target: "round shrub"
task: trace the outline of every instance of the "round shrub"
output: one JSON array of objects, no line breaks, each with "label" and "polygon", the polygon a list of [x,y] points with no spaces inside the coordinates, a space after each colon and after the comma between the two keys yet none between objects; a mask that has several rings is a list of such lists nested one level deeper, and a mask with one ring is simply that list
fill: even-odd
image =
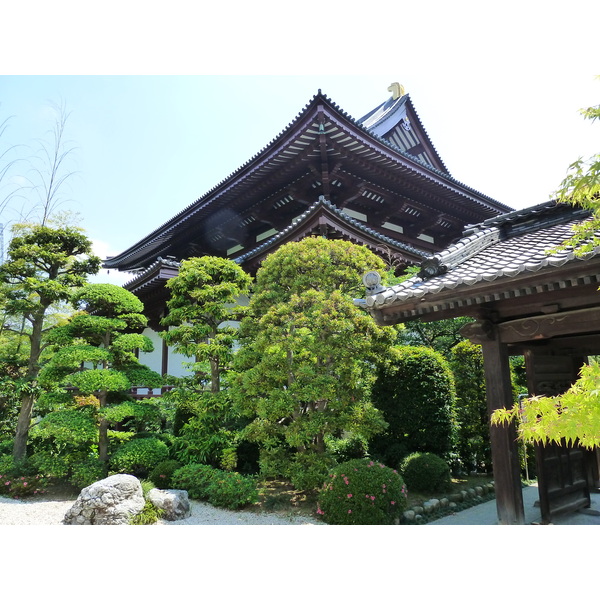
[{"label": "round shrub", "polygon": [[172,483],[175,488],[188,490],[189,498],[206,501],[215,506],[231,509],[235,509],[258,501],[258,492],[256,488],[256,481],[254,477],[241,475],[238,473],[225,471],[201,464],[188,464],[173,472]]},{"label": "round shrub", "polygon": [[174,472],[171,479],[172,486],[176,489],[188,490],[189,499],[208,500],[208,490],[210,482],[216,475],[216,470],[208,465],[192,463],[184,466]]},{"label": "round shrub", "polygon": [[234,510],[253,503],[257,502],[259,498],[255,478],[251,476],[245,476],[235,472],[224,471],[216,469],[214,475],[207,488],[208,502],[214,506]]},{"label": "round shrub", "polygon": [[451,481],[450,469],[448,465],[443,459],[436,455],[431,453],[413,453],[407,457],[403,462],[401,468],[402,475],[409,490],[423,492],[443,492],[449,489]]},{"label": "round shrub", "polygon": [[161,440],[154,438],[135,438],[121,445],[111,458],[111,468],[118,473],[125,473],[140,477],[144,477],[159,463],[168,459],[169,455],[169,451],[167,445]]},{"label": "round shrub", "polygon": [[163,489],[169,489],[171,486],[172,474],[182,466],[177,460],[167,460],[159,463],[149,474],[149,478],[155,486],[156,488]]},{"label": "round shrub", "polygon": [[402,477],[394,470],[380,463],[364,459],[353,459],[332,469],[319,494],[318,507],[317,512],[326,523],[344,525],[386,525],[393,524],[395,520],[401,517],[407,505],[406,490]]}]

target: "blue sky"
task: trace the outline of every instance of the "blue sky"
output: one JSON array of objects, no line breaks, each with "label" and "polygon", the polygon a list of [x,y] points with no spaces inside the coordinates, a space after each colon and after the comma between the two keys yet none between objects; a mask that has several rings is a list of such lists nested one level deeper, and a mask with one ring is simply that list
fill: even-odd
[{"label": "blue sky", "polygon": [[[386,26],[381,10],[377,27],[370,17],[331,20],[321,4],[321,21],[328,21],[337,35],[311,35],[310,1],[297,19],[302,32],[295,34],[293,23],[286,38],[273,24],[252,30],[242,28],[243,19],[229,24],[228,30],[202,28],[202,37],[178,15],[178,32],[169,31],[169,49],[143,33],[138,46],[118,26],[112,44],[107,44],[108,16],[96,15],[100,29],[87,28],[88,40],[78,28],[64,26],[66,40],[45,44],[0,71],[0,122],[10,116],[6,133],[0,139],[0,152],[16,143],[31,146],[17,149],[20,156],[32,155],[37,137],[46,140],[55,120],[49,104],[64,102],[70,114],[65,135],[77,147],[67,167],[78,173],[69,179],[61,208],[80,212],[83,225],[102,257],[119,253],[184,209],[256,154],[287,126],[319,88],[352,117],[359,118],[391,95],[386,89],[394,80],[404,84],[433,142],[455,179],[518,209],[545,201],[558,185],[571,161],[598,151],[598,125],[582,120],[577,109],[598,103],[600,88],[595,26],[600,12],[593,2],[573,2],[559,9],[534,2],[514,5],[509,1],[495,7],[495,3],[427,3],[427,9],[403,5],[395,14],[396,29],[376,33]],[[142,20],[148,29],[168,27],[169,19],[150,10]],[[5,211],[1,219],[8,224],[16,215]],[[120,52],[128,38],[130,52]]]}]

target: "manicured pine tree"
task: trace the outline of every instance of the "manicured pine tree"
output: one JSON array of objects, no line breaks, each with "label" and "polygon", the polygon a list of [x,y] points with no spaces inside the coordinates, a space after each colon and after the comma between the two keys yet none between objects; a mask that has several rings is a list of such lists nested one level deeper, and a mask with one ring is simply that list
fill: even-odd
[{"label": "manicured pine tree", "polygon": [[6,320],[4,326],[28,342],[29,351],[23,377],[20,382],[19,414],[14,438],[13,457],[17,462],[26,458],[28,435],[34,403],[37,396],[36,380],[41,367],[42,354],[46,346],[44,335],[52,325],[47,322],[53,306],[70,299],[75,289],[85,284],[87,276],[98,272],[101,262],[99,258],[93,255],[91,241],[78,229],[71,227],[52,228],[40,225],[30,225],[22,228],[9,244],[7,261],[0,266],[0,282],[4,283],[4,313],[22,322],[25,327],[16,327]]},{"label": "manicured pine tree", "polygon": [[[98,452],[100,461],[106,464],[108,460],[108,438],[109,420],[106,416],[108,392],[127,392],[134,384],[152,388],[161,385],[163,377],[140,364],[135,354],[136,351],[152,352],[152,341],[141,333],[148,320],[142,313],[144,305],[135,295],[121,287],[110,284],[88,284],[72,296],[71,301],[74,307],[84,310],[74,315],[67,324],[55,330],[52,337],[58,348],[42,375],[48,380],[53,379],[66,386],[72,386],[82,395],[94,395],[98,398],[100,410]],[[82,363],[87,363],[88,368],[81,369]]]}]

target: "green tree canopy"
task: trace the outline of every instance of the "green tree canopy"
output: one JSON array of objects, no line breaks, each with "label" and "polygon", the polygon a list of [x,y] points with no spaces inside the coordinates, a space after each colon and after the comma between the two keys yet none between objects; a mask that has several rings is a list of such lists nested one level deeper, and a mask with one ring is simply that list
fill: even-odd
[{"label": "green tree canopy", "polygon": [[70,227],[54,228],[38,225],[26,225],[11,241],[8,248],[8,259],[0,268],[0,280],[4,285],[4,310],[6,315],[21,320],[21,326],[5,321],[4,327],[27,339],[29,350],[27,365],[23,376],[30,385],[22,386],[20,397],[20,409],[14,441],[13,457],[19,461],[26,456],[27,440],[31,417],[36,394],[32,386],[41,368],[41,356],[45,346],[43,338],[48,326],[48,317],[51,308],[60,302],[69,301],[74,289],[85,284],[88,275],[97,273],[101,260],[92,254],[91,242],[80,230]]},{"label": "green tree canopy", "polygon": [[386,273],[386,264],[367,248],[340,240],[330,240],[320,237],[310,237],[298,242],[288,243],[267,257],[262,263],[256,275],[251,308],[254,314],[262,314],[276,303],[287,301],[292,295],[315,289],[326,294],[338,290],[347,297],[361,297],[364,293],[364,285],[361,280],[365,272],[375,270],[383,274]]},{"label": "green tree canopy", "polygon": [[162,325],[172,327],[160,334],[167,344],[180,353],[195,360],[192,367],[195,372],[201,371],[204,363],[208,362],[210,366],[211,388],[213,392],[219,392],[222,373],[229,367],[237,337],[237,321],[246,309],[240,302],[249,292],[251,278],[233,261],[217,257],[205,256],[182,261],[178,275],[166,283],[171,295],[167,303],[167,314],[161,321]]},{"label": "green tree canopy", "polygon": [[395,339],[395,330],[377,326],[371,318],[353,303],[352,296],[362,292],[362,276],[367,270],[385,271],[384,263],[366,248],[323,238],[308,238],[281,247],[264,261],[258,272],[248,315],[242,323],[242,347],[236,357],[236,396],[244,412],[254,419],[245,431],[248,437],[261,445],[261,468],[264,473],[289,477],[297,487],[305,488],[320,484],[328,466],[324,439],[329,433],[339,437],[345,432],[358,432],[368,437],[385,426],[381,416],[368,401],[368,391],[375,365]]},{"label": "green tree canopy", "polygon": [[[153,351],[150,339],[135,331],[145,326],[147,319],[141,312],[143,305],[131,292],[111,284],[88,284],[72,296],[73,307],[87,310],[75,314],[66,325],[56,328],[51,337],[58,349],[40,376],[41,381],[52,381],[75,388],[79,394],[88,395],[94,394],[98,397],[100,410],[99,445],[99,459],[106,463],[108,456],[108,440],[107,397],[109,392],[124,392],[134,385],[153,387],[161,385],[162,379],[158,374],[140,364],[135,354],[136,350]],[[81,363],[87,363],[89,368],[81,369]]]}]

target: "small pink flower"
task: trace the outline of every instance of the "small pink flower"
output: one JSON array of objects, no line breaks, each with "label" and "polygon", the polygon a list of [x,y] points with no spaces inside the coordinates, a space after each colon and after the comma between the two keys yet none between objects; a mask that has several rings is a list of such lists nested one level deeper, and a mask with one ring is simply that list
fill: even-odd
[{"label": "small pink flower", "polygon": [[373,502],[375,500],[375,496],[370,496],[370,498]]},{"label": "small pink flower", "polygon": [[350,508],[348,511],[348,514],[351,514],[352,512],[352,511]]},{"label": "small pink flower", "polygon": [[26,486],[28,485],[27,482],[24,482],[23,485]]},{"label": "small pink flower", "polygon": [[394,505],[395,503],[395,501],[391,501],[391,504]]},{"label": "small pink flower", "polygon": [[350,493],[351,494],[347,494],[348,499],[349,498],[352,498],[352,494]]}]

